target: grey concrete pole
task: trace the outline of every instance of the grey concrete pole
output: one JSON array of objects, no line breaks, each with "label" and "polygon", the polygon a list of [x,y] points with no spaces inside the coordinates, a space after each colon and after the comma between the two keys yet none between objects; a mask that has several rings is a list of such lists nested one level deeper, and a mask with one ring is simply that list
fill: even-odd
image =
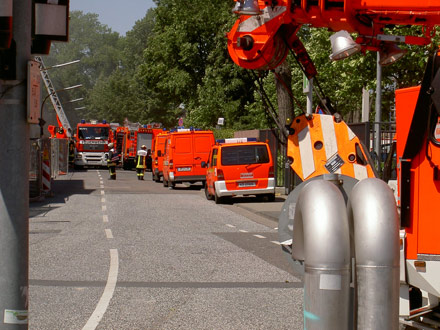
[{"label": "grey concrete pole", "polygon": [[0,165],[0,322],[0,330],[19,329],[27,329],[28,289],[28,256],[29,180],[29,126],[26,118],[27,62],[31,57],[30,51],[31,45],[31,0],[13,0],[13,38],[16,43],[17,50],[16,61],[16,80],[0,81],[0,148],[1,152]]},{"label": "grey concrete pole", "polygon": [[381,91],[382,71],[382,67],[379,62],[380,58],[380,54],[381,53],[377,52],[377,79],[376,92],[375,109],[376,113],[375,114],[375,145],[374,149],[377,155],[378,166],[377,169],[380,174],[381,172],[380,164],[381,142],[381,130],[380,126],[381,118]]}]

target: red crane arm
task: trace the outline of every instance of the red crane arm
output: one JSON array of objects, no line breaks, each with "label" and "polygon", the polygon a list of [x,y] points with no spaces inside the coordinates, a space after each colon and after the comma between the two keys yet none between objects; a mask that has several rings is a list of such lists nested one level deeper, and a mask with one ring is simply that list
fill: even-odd
[{"label": "red crane arm", "polygon": [[[242,67],[250,69],[272,69],[281,63],[285,59],[289,46],[298,54],[302,46],[295,35],[302,24],[309,24],[314,27],[323,27],[333,31],[345,30],[351,33],[355,32],[360,35],[356,41],[362,46],[362,50],[380,50],[383,44],[390,41],[382,36],[384,27],[391,25],[419,25],[425,27],[425,33],[424,37],[410,36],[397,41],[409,44],[425,45],[430,43],[435,26],[440,24],[440,2],[432,0],[425,1],[413,0],[273,0],[254,0],[260,11],[259,15],[240,15],[228,35],[228,50],[234,62]],[[295,41],[299,48],[295,49]]]}]

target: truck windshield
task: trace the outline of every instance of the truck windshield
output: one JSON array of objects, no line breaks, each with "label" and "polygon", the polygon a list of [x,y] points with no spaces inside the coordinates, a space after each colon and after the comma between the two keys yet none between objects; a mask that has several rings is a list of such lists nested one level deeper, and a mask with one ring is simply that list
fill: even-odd
[{"label": "truck windshield", "polygon": [[233,146],[223,147],[221,153],[221,161],[222,165],[236,165],[257,164],[268,163],[269,159],[267,147],[264,145],[244,145],[240,146]]},{"label": "truck windshield", "polygon": [[78,127],[78,137],[79,139],[98,140],[107,140],[109,135],[109,128],[107,127],[96,127],[92,126],[86,127],[88,126],[84,126],[82,127]]}]

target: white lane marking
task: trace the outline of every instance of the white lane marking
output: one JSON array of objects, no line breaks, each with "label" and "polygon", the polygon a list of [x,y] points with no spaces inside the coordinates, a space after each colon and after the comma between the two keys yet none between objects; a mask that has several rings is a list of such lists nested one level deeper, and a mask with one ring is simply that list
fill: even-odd
[{"label": "white lane marking", "polygon": [[278,245],[281,245],[281,243],[277,241],[272,241],[270,242]]},{"label": "white lane marking", "polygon": [[106,205],[102,205],[102,210],[104,213],[107,209]]},{"label": "white lane marking", "polygon": [[103,185],[105,183],[101,180],[100,179],[100,184]]},{"label": "white lane marking", "polygon": [[101,198],[101,202],[104,203],[106,202],[106,200],[103,196],[103,198]]},{"label": "white lane marking", "polygon": [[109,220],[108,221],[108,216],[107,215],[103,215],[103,222],[108,222]]},{"label": "white lane marking", "polygon": [[105,194],[104,190],[101,190],[101,195],[104,195]]},{"label": "white lane marking", "polygon": [[278,230],[278,227],[275,227],[274,230]]},{"label": "white lane marking", "polygon": [[248,233],[248,231],[240,229],[239,232],[246,233]]},{"label": "white lane marking", "polygon": [[109,239],[113,239],[115,237],[113,237],[111,229],[105,229],[105,233],[107,238]]},{"label": "white lane marking", "polygon": [[254,237],[261,238],[262,239],[267,237],[260,235],[259,235],[253,235]]},{"label": "white lane marking", "polygon": [[236,226],[229,224],[227,224],[225,225],[231,228],[236,228]]},{"label": "white lane marking", "polygon": [[94,330],[98,325],[106,311],[113,296],[117,281],[119,264],[118,255],[118,249],[110,249],[110,265],[108,277],[106,287],[105,285],[104,291],[94,311],[90,317],[86,324],[83,328],[83,330]]},{"label": "white lane marking", "polygon": [[104,187],[103,183],[102,185],[101,183],[100,188],[103,189]]}]

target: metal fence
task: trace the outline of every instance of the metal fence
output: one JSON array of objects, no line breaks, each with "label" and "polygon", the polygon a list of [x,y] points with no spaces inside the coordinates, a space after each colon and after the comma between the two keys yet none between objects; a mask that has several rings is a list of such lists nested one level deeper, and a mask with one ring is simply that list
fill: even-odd
[{"label": "metal fence", "polygon": [[31,140],[30,151],[29,190],[29,195],[31,199],[38,198],[51,193],[51,180],[61,175],[67,174],[69,167],[69,159],[68,155],[69,147],[69,143],[68,139],[55,139],[42,138],[44,139]]}]

